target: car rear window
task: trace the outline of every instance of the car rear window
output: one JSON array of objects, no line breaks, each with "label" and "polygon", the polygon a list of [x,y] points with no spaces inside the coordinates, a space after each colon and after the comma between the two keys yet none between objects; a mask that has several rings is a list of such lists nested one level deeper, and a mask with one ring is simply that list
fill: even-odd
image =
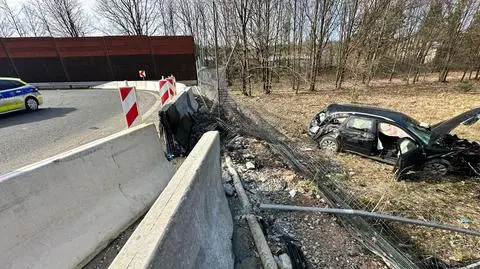
[{"label": "car rear window", "polygon": [[347,123],[346,128],[357,130],[365,132],[372,132],[373,128],[373,121],[372,119],[356,117],[351,117]]}]

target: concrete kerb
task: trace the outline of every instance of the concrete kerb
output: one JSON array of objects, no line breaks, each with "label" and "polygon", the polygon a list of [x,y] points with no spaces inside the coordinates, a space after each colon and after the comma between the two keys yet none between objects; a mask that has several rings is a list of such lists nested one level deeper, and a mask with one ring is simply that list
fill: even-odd
[{"label": "concrete kerb", "polygon": [[77,268],[83,266],[121,232],[144,214],[149,207],[167,184],[174,172],[172,165],[166,160],[163,154],[164,150],[154,124],[137,126],[34,164],[22,168],[0,177],[0,226],[2,227],[0,251],[0,268]]},{"label": "concrete kerb", "polygon": [[194,269],[224,269],[233,268],[234,263],[231,238],[233,231],[233,221],[223,189],[221,175],[219,132],[207,132],[200,140],[179,169],[127,242],[110,266],[109,269],[171,268]]}]

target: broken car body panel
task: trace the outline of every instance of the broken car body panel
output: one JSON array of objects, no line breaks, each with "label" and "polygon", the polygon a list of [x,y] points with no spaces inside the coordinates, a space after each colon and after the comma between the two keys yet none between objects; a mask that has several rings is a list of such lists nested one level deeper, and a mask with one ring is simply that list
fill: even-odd
[{"label": "broken car body panel", "polygon": [[322,111],[317,114],[311,122],[308,129],[309,136],[319,143],[326,135],[336,140],[340,150],[356,153],[373,159],[395,165],[397,179],[410,171],[429,170],[440,176],[453,171],[461,171],[476,175],[480,169],[480,146],[475,142],[470,142],[448,133],[461,124],[472,124],[480,118],[480,108],[473,109],[448,120],[444,121],[429,128],[424,126],[412,118],[402,113],[382,108],[359,105],[343,104],[330,104]]},{"label": "broken car body panel", "polygon": [[435,143],[438,139],[445,135],[449,134],[452,130],[459,126],[460,124],[471,125],[477,122],[480,118],[480,107],[465,112],[450,119],[439,123],[431,127],[432,136],[429,144]]}]

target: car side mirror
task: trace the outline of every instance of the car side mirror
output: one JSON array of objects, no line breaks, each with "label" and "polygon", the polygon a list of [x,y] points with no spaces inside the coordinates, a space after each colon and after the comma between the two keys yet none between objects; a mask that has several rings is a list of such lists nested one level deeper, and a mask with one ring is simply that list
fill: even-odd
[{"label": "car side mirror", "polygon": [[400,139],[398,145],[398,151],[400,155],[403,155],[419,147],[418,146],[411,138],[406,137]]}]

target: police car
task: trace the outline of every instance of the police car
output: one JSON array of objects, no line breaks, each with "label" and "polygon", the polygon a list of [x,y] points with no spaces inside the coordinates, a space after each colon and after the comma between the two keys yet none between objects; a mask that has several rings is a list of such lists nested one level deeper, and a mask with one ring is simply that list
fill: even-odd
[{"label": "police car", "polygon": [[34,86],[30,85],[23,81],[17,78],[10,78],[0,77],[0,114],[20,110],[28,110],[33,111],[38,110],[39,106],[43,104],[43,97],[39,91]]}]

